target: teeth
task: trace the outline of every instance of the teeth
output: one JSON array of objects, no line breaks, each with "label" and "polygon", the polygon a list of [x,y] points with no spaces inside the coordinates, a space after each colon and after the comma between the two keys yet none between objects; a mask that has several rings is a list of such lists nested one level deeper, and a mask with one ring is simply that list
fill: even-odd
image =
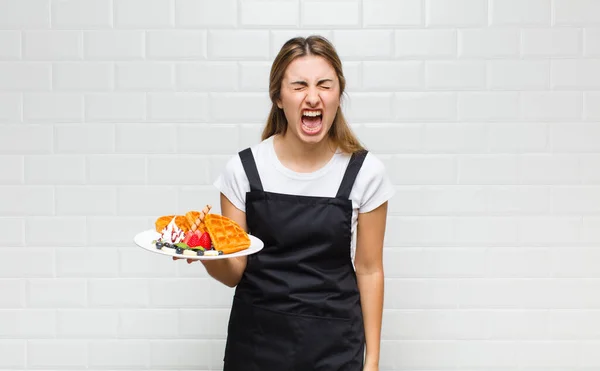
[{"label": "teeth", "polygon": [[305,116],[313,117],[322,115],[321,114],[321,111],[304,111],[303,114]]}]

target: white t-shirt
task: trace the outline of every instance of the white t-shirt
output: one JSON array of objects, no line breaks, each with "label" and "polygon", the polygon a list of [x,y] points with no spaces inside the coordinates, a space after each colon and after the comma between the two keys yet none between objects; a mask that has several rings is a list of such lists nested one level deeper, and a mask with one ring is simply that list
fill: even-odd
[{"label": "white t-shirt", "polygon": [[[251,148],[264,191],[267,192],[306,196],[327,197],[336,197],[340,185],[351,156],[338,151],[325,166],[311,173],[299,173],[291,170],[283,165],[279,160],[275,152],[273,144],[273,136],[251,147]],[[371,211],[390,199],[396,191],[386,173],[384,165],[376,156],[369,152],[366,157],[354,183],[350,196],[353,207],[351,230],[352,234],[351,255],[353,261],[356,243],[356,232],[358,213],[363,213]],[[250,186],[239,155],[235,154],[228,162],[224,170],[213,184],[237,208],[245,212],[245,204],[246,192],[250,192]]]}]

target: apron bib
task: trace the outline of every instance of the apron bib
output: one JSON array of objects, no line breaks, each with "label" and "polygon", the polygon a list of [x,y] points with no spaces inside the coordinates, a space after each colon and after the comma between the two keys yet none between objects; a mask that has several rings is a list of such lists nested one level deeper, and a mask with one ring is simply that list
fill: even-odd
[{"label": "apron bib", "polygon": [[229,322],[224,361],[224,371],[256,371],[260,370],[295,371],[362,371],[365,339],[360,298],[350,252],[351,240],[352,203],[349,197],[354,182],[366,155],[366,151],[353,154],[335,198],[292,195],[264,191],[251,150],[247,148],[239,154],[250,184],[250,191],[246,195],[246,216],[249,232],[264,241],[264,248],[258,253],[249,256],[245,272],[236,288]]}]

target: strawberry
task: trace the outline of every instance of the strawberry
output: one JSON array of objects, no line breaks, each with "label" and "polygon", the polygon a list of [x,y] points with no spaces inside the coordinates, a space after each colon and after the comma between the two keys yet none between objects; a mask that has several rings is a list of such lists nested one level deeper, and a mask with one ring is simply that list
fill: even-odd
[{"label": "strawberry", "polygon": [[192,231],[188,231],[185,236],[182,242],[188,245],[190,247],[189,242],[191,238],[194,234],[194,232]]},{"label": "strawberry", "polygon": [[205,248],[206,249],[211,249],[211,242],[210,235],[207,233],[209,232],[204,232],[201,236],[199,240],[199,245]]},{"label": "strawberry", "polygon": [[190,236],[189,240],[186,242],[189,247],[192,248],[196,247],[201,246],[200,241],[201,241],[200,234],[198,233],[191,233]]}]

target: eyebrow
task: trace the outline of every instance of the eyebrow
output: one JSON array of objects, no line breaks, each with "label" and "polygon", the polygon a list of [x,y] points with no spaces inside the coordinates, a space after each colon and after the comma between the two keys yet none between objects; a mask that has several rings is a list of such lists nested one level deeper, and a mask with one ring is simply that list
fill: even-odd
[{"label": "eyebrow", "polygon": [[[293,81],[289,84],[296,85],[301,85],[305,86],[309,84],[306,81],[302,80],[295,80],[297,81]],[[333,82],[333,80],[331,79],[322,79],[317,82],[317,86],[318,85],[328,82]]]}]

